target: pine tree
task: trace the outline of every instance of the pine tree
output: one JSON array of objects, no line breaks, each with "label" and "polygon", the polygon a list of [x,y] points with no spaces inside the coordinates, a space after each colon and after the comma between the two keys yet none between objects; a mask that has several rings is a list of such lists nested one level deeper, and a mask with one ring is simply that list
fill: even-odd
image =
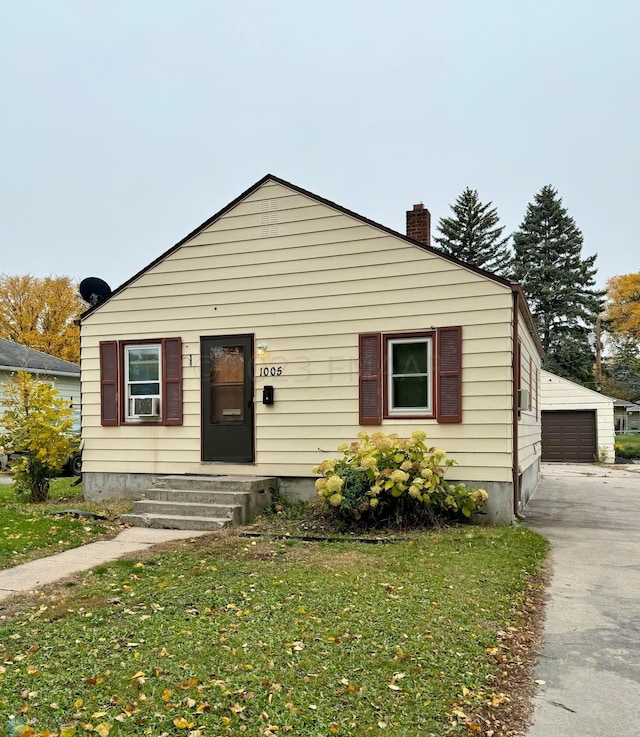
[{"label": "pine tree", "polygon": [[621,399],[634,401],[640,398],[640,353],[638,342],[632,338],[613,334],[608,341],[610,354],[604,364],[604,374],[613,384],[611,396]]},{"label": "pine tree", "polygon": [[484,204],[480,201],[477,190],[466,188],[451,207],[455,217],[441,218],[438,225],[439,236],[435,236],[434,240],[440,250],[465,262],[502,276],[508,276],[510,271],[511,254],[508,245],[509,238],[501,237],[505,226],[498,226],[499,220],[496,208],[491,208],[491,202]]},{"label": "pine tree", "polygon": [[543,365],[549,371],[586,385],[593,385],[593,353],[589,343],[589,335],[596,316],[601,311],[604,293],[595,289],[595,254],[582,260],[581,255],[583,237],[574,220],[568,213],[555,189],[547,184],[536,194],[534,202],[528,204],[525,217],[519,229],[514,235],[514,253],[513,272],[515,280],[520,283],[526,296],[546,353]]}]

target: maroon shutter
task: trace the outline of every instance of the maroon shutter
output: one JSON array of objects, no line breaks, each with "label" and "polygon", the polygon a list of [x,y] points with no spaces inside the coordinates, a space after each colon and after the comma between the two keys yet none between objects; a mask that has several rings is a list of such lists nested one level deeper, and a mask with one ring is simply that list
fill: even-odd
[{"label": "maroon shutter", "polygon": [[536,366],[534,390],[535,388],[535,419],[538,420],[539,415],[538,394],[538,390],[540,379],[540,374],[538,369]]},{"label": "maroon shutter", "polygon": [[382,387],[381,383],[382,347],[382,337],[380,333],[369,333],[359,335],[359,421],[361,425],[380,425],[382,421]]},{"label": "maroon shutter", "polygon": [[533,407],[533,364],[531,355],[529,355],[529,399],[528,410],[531,411]]},{"label": "maroon shutter", "polygon": [[162,422],[166,425],[182,425],[183,421],[182,392],[182,353],[181,338],[166,338],[162,340]]},{"label": "maroon shutter", "polygon": [[101,399],[101,424],[104,426],[115,426],[119,424],[118,400],[118,343],[115,341],[102,341],[99,345],[100,369]]},{"label": "maroon shutter", "polygon": [[443,423],[462,423],[462,329],[459,325],[454,327],[438,328],[437,333],[437,421]]}]

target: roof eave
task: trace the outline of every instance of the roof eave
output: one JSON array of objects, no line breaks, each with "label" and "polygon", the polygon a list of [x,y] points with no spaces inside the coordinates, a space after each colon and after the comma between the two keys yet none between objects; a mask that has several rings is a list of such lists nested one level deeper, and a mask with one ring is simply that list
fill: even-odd
[{"label": "roof eave", "polygon": [[13,366],[1,365],[0,370],[11,372],[22,372],[34,374],[43,374],[55,376],[63,376],[75,378],[80,378],[80,369],[76,372],[60,371],[42,368],[36,368],[25,366]]}]

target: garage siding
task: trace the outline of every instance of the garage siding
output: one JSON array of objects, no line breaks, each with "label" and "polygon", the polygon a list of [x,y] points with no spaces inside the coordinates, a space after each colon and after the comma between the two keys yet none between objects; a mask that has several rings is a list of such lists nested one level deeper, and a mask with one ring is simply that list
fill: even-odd
[{"label": "garage siding", "polygon": [[559,411],[542,411],[542,460],[546,462],[561,462],[592,463],[597,457],[596,410],[563,410]]}]

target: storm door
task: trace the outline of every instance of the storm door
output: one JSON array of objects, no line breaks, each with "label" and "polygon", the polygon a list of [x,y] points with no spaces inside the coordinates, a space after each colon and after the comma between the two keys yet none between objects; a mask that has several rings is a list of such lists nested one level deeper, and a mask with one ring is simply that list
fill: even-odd
[{"label": "storm door", "polygon": [[247,335],[201,338],[201,368],[202,460],[246,463],[254,462],[254,405],[253,401],[254,385],[253,335]]}]

